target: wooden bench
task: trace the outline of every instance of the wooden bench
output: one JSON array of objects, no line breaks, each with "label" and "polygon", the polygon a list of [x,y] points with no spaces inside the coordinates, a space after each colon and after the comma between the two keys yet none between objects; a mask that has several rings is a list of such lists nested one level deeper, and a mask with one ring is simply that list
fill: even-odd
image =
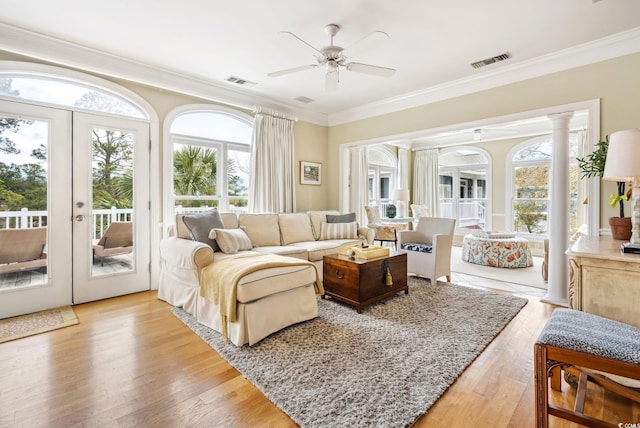
[{"label": "wooden bench", "polygon": [[[587,415],[583,413],[587,382],[589,380],[626,397],[640,402],[640,395],[637,390],[628,387],[636,380],[640,380],[640,329],[629,325],[584,312],[568,309],[556,309],[543,329],[534,346],[536,427],[548,427],[550,415],[591,427],[617,427],[620,421],[603,421]],[[577,371],[579,378],[574,410],[558,407],[549,403],[549,382],[552,389],[561,391],[561,369]]]}]

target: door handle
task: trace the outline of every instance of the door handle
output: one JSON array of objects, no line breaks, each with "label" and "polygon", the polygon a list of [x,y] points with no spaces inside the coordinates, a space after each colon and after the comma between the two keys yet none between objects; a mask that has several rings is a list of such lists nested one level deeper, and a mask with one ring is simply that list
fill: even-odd
[{"label": "door handle", "polygon": [[81,222],[85,219],[85,216],[80,214],[78,215],[76,215],[75,218],[76,221]]}]

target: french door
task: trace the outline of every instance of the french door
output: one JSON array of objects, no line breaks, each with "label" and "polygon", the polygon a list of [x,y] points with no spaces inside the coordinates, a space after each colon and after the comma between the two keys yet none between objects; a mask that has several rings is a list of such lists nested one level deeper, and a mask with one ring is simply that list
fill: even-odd
[{"label": "french door", "polygon": [[149,123],[126,119],[75,112],[73,118],[73,215],[73,303],[81,303],[147,290],[150,286],[149,209]]},{"label": "french door", "polygon": [[[0,100],[0,318],[4,318],[75,303],[80,303],[149,289],[149,124],[144,122]],[[129,237],[121,231],[115,241],[120,247],[111,247],[108,242],[114,242],[108,230],[112,223],[130,230]],[[95,256],[96,249],[105,256]]]},{"label": "french door", "polygon": [[0,100],[0,140],[3,144],[0,149],[0,318],[4,318],[56,307],[72,303],[71,236],[70,208],[71,204],[71,135],[72,113],[67,111]]}]

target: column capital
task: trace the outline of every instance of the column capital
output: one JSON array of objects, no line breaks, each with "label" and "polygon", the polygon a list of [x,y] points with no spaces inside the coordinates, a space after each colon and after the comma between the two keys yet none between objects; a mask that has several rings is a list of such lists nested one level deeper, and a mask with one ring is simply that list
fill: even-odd
[{"label": "column capital", "polygon": [[559,123],[568,122],[573,117],[574,113],[575,112],[571,111],[569,112],[555,113],[547,116],[554,124]]}]

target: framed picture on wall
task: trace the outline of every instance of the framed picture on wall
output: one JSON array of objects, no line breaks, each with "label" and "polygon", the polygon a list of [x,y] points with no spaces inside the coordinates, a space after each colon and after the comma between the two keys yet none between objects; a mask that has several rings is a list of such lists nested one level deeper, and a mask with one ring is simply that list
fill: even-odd
[{"label": "framed picture on wall", "polygon": [[302,161],[300,163],[300,184],[321,185],[321,164],[312,162]]}]

